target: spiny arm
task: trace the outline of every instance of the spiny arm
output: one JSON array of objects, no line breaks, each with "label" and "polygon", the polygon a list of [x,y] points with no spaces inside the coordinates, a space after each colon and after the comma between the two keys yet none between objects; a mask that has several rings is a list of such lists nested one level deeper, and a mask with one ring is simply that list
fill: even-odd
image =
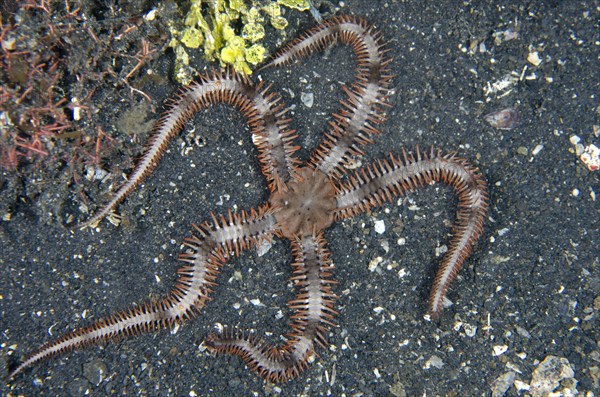
[{"label": "spiny arm", "polygon": [[329,258],[329,252],[326,248],[322,233],[292,240],[292,247],[295,260],[292,280],[299,289],[296,299],[290,301],[289,305],[295,312],[292,330],[287,336],[287,341],[282,347],[270,346],[246,332],[228,329],[223,333],[209,336],[204,344],[215,353],[239,355],[252,370],[271,382],[281,382],[296,378],[314,358],[315,343],[325,347],[327,330],[334,325],[331,321],[337,313],[332,307],[336,298],[330,287],[336,282],[331,279],[331,271],[333,267]]},{"label": "spiny arm", "polygon": [[390,155],[389,159],[378,161],[351,176],[348,182],[337,187],[337,219],[350,217],[391,200],[399,195],[403,195],[408,191],[412,191],[433,181],[442,182],[454,188],[458,196],[458,210],[448,251],[443,259],[436,276],[429,300],[429,312],[433,319],[438,319],[443,309],[443,301],[449,287],[481,234],[488,204],[487,185],[479,170],[464,159],[451,154],[442,155],[440,151],[432,150],[428,153],[421,153],[417,147],[415,155],[403,151],[403,160]]},{"label": "spiny arm", "polygon": [[371,142],[369,135],[378,133],[377,125],[384,121],[390,82],[392,76],[388,68],[390,61],[381,36],[370,24],[361,19],[350,16],[338,16],[323,22],[293,41],[277,53],[263,68],[283,66],[307,57],[313,53],[339,42],[350,45],[357,58],[355,81],[351,86],[343,86],[346,97],[339,112],[333,115],[334,119],[325,135],[325,140],[319,145],[310,161],[310,166],[318,169],[328,175],[339,176],[343,171],[342,167],[346,164],[350,155],[362,153],[360,147]]},{"label": "spiny arm", "polygon": [[224,71],[213,71],[210,75],[200,76],[198,80],[190,85],[181,89],[174,99],[168,102],[168,109],[157,123],[143,154],[129,178],[106,204],[87,221],[78,227],[83,228],[94,225],[107,215],[137,187],[156,167],[169,143],[183,128],[186,122],[198,111],[213,104],[222,103],[238,107],[247,120],[251,130],[253,141],[257,147],[262,170],[272,191],[289,179],[291,171],[297,162],[293,155],[297,148],[293,145],[294,133],[287,128],[289,121],[283,118],[286,112],[277,95],[268,93],[261,83],[255,87],[249,79],[230,70]]},{"label": "spiny arm", "polygon": [[237,254],[251,245],[274,236],[276,221],[268,207],[262,207],[257,210],[243,211],[237,214],[229,213],[227,218],[222,216],[218,218],[213,215],[213,222],[195,226],[196,233],[185,241],[188,250],[180,256],[180,260],[186,264],[178,270],[179,277],[174,287],[168,295],[157,302],[144,304],[112,315],[89,326],[71,332],[54,341],[45,344],[29,355],[19,364],[10,370],[8,376],[9,380],[36,363],[54,356],[79,348],[94,345],[100,342],[133,335],[138,333],[170,327],[177,323],[181,323],[199,313],[209,299],[221,269],[232,253]]}]

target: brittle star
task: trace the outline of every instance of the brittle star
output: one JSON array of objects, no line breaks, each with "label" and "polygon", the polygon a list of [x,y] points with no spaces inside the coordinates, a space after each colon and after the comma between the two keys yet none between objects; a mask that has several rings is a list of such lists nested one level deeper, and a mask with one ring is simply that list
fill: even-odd
[{"label": "brittle star", "polygon": [[435,182],[442,182],[454,188],[458,197],[458,210],[448,251],[444,256],[436,276],[429,300],[429,313],[433,319],[439,319],[447,290],[481,234],[487,206],[487,186],[479,170],[465,159],[433,149],[389,156],[349,175],[345,169],[353,155],[363,154],[361,147],[371,142],[371,137],[379,132],[376,126],[384,121],[389,95],[391,75],[382,36],[366,21],[348,16],[339,16],[323,22],[280,50],[265,67],[287,65],[337,42],[349,44],[357,58],[355,82],[349,87],[343,87],[346,97],[339,112],[334,114],[322,141],[305,165],[296,158],[295,131],[288,129],[290,120],[285,118],[286,109],[275,94],[269,93],[262,83],[255,85],[246,77],[229,70],[213,72],[200,78],[178,94],[158,123],[143,155],[129,179],[106,205],[83,226],[96,224],[107,215],[153,171],[170,141],[200,109],[216,103],[228,104],[239,108],[249,124],[262,172],[267,180],[270,196],[268,202],[254,209],[212,217],[212,221],[194,227],[193,235],[185,240],[186,251],[179,255],[184,264],[178,271],[179,277],[172,291],[158,302],[148,303],[120,312],[49,342],[28,356],[10,372],[9,379],[40,361],[60,353],[119,337],[173,326],[197,315],[207,302],[222,268],[231,257],[262,243],[277,238],[289,239],[294,259],[292,280],[299,293],[288,305],[295,312],[286,342],[279,346],[269,346],[248,332],[225,328],[222,332],[208,336],[204,344],[212,352],[234,354],[241,357],[251,369],[270,381],[285,381],[298,376],[314,360],[316,344],[327,347],[326,335],[333,326],[335,295],[332,289],[334,269],[323,233],[334,222],[360,214],[417,188]]}]

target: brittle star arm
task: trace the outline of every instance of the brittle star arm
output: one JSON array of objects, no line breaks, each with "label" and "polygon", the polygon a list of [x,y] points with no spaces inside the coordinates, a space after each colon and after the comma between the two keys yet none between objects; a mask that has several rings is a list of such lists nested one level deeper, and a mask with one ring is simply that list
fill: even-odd
[{"label": "brittle star arm", "polygon": [[348,182],[338,184],[336,196],[337,202],[336,218],[341,219],[350,217],[391,200],[395,197],[433,182],[442,182],[454,188],[458,196],[458,210],[448,251],[444,256],[436,276],[429,300],[429,313],[433,319],[438,319],[443,309],[444,298],[450,285],[457,275],[463,263],[469,255],[481,233],[488,204],[486,183],[478,169],[464,159],[451,154],[442,155],[441,151],[432,149],[429,153],[421,153],[417,147],[416,154],[403,152],[403,160],[390,155],[388,159],[378,161],[351,176]]},{"label": "brittle star arm", "polygon": [[287,336],[284,346],[271,346],[245,331],[238,331],[228,328],[221,334],[214,334],[208,337],[205,344],[212,352],[239,355],[251,369],[267,380],[274,382],[286,381],[297,377],[314,359],[316,354],[314,348],[316,343],[325,348],[327,343],[326,336],[330,326],[334,325],[331,321],[337,313],[332,307],[336,298],[330,286],[336,282],[331,277],[332,264],[329,258],[330,254],[326,247],[322,232],[291,240],[294,259],[292,280],[299,291],[294,300],[287,303],[295,312],[291,326],[292,330]]},{"label": "brittle star arm", "polygon": [[184,88],[172,100],[168,101],[168,109],[157,123],[143,154],[129,178],[117,191],[110,200],[86,222],[79,227],[94,225],[107,215],[151,173],[157,165],[172,138],[179,133],[196,112],[212,104],[221,103],[232,105],[240,109],[251,129],[252,139],[258,150],[261,169],[267,180],[270,190],[274,191],[289,179],[298,162],[293,153],[299,148],[293,144],[295,132],[288,129],[289,120],[284,118],[287,109],[280,103],[280,97],[268,92],[268,87],[264,87],[262,83],[256,86],[247,78],[232,71],[228,70],[223,72],[214,70],[210,75],[200,76],[199,80]]},{"label": "brittle star arm", "polygon": [[149,302],[104,318],[89,326],[71,332],[44,345],[29,355],[7,374],[9,380],[38,362],[77,348],[94,345],[100,342],[173,326],[197,315],[209,300],[221,268],[232,254],[238,254],[252,245],[272,238],[276,229],[276,221],[270,210],[266,206],[249,212],[243,211],[236,214],[229,213],[227,218],[222,216],[218,218],[213,215],[213,222],[195,226],[196,234],[186,240],[184,244],[189,248],[186,252],[180,255],[180,260],[186,264],[178,270],[178,279],[174,287],[168,295],[157,302]]},{"label": "brittle star arm", "polygon": [[349,159],[350,155],[361,154],[360,146],[371,142],[369,135],[378,133],[376,126],[384,121],[385,117],[384,109],[387,105],[391,76],[388,66],[391,60],[386,53],[381,35],[369,24],[363,20],[349,16],[339,16],[325,21],[289,44],[280,51],[275,56],[265,67],[286,65],[306,57],[316,51],[339,42],[350,45],[357,58],[357,66],[354,83],[350,87],[342,86],[347,98],[341,101],[342,109],[333,115],[334,121],[330,122],[328,130],[322,143],[318,146],[310,163],[311,167],[318,169],[327,175],[340,176],[343,172],[343,167]]}]

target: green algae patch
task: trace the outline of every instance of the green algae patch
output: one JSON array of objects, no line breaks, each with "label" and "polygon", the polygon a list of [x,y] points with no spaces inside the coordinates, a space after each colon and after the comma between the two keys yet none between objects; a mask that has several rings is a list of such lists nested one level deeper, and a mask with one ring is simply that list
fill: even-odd
[{"label": "green algae patch", "polygon": [[219,61],[222,67],[231,66],[238,72],[246,74],[252,74],[252,67],[263,62],[267,51],[261,43],[269,31],[264,28],[269,25],[278,30],[282,31],[287,27],[288,23],[283,14],[285,8],[292,10],[305,11],[309,8],[308,0],[280,0],[276,1],[242,0],[192,0],[189,8],[182,23],[174,21],[169,25],[172,38],[170,44],[173,48],[176,56],[175,67],[175,78],[179,83],[188,84],[193,79],[193,72],[190,72],[189,59],[186,48],[196,49],[202,48],[206,59],[210,61]]},{"label": "green algae patch", "polygon": [[305,11],[309,9],[310,7],[308,0],[278,0],[277,3],[286,7],[296,9],[300,11]]}]

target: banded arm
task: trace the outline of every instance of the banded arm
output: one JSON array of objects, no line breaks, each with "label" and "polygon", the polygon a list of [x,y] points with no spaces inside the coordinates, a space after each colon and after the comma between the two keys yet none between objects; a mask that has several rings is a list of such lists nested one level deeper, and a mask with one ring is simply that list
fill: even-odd
[{"label": "banded arm", "polygon": [[388,159],[378,161],[351,176],[349,182],[343,183],[336,187],[337,191],[336,196],[337,203],[336,218],[341,219],[350,217],[391,200],[395,197],[433,182],[441,182],[453,187],[458,197],[458,210],[448,251],[444,256],[436,276],[429,300],[429,312],[433,319],[439,319],[442,311],[444,298],[450,285],[457,275],[463,263],[469,255],[478,238],[481,234],[488,203],[487,185],[479,170],[464,159],[451,154],[443,154],[438,150],[421,153],[417,147],[416,154],[403,152],[403,160],[390,155]]},{"label": "banded arm", "polygon": [[347,98],[341,101],[342,109],[333,115],[334,121],[330,122],[329,128],[322,143],[318,146],[309,163],[311,167],[318,169],[327,175],[338,176],[344,173],[343,168],[351,155],[363,153],[359,147],[371,142],[369,136],[379,132],[376,126],[384,121],[390,82],[392,76],[388,68],[391,59],[386,56],[386,51],[381,35],[369,24],[361,19],[350,16],[338,16],[323,22],[310,30],[289,44],[276,54],[263,68],[286,65],[306,57],[331,45],[342,43],[350,45],[357,58],[355,80],[350,87],[342,86]]},{"label": "banded arm", "polygon": [[281,382],[297,377],[315,358],[315,343],[326,349],[326,335],[332,323],[333,316],[339,314],[332,308],[336,297],[330,286],[335,283],[331,274],[333,267],[329,258],[330,254],[325,245],[322,233],[318,233],[291,240],[294,259],[292,280],[299,291],[295,299],[287,303],[295,312],[291,326],[292,330],[287,336],[284,346],[270,346],[246,331],[239,331],[228,328],[221,334],[210,335],[205,343],[209,350],[222,354],[232,354],[240,356],[251,369],[267,380],[274,382]]},{"label": "banded arm", "polygon": [[137,187],[156,167],[169,143],[183,128],[185,124],[198,111],[213,104],[221,103],[238,107],[249,124],[252,135],[252,140],[257,148],[262,171],[266,178],[270,190],[274,191],[290,179],[292,171],[298,162],[293,153],[299,148],[294,145],[295,132],[288,129],[289,120],[284,118],[287,109],[280,103],[280,97],[272,93],[268,93],[268,88],[262,83],[256,86],[247,78],[230,70],[214,71],[210,74],[201,76],[197,81],[184,88],[171,100],[166,103],[168,108],[156,125],[143,154],[129,178],[117,191],[110,200],[87,221],[78,227],[82,228],[96,224],[107,215]]},{"label": "banded arm", "polygon": [[238,214],[229,213],[227,218],[213,216],[213,222],[195,226],[196,233],[183,243],[188,247],[185,253],[180,254],[180,260],[186,264],[178,270],[178,279],[174,287],[167,296],[154,303],[147,303],[117,313],[86,327],[68,333],[54,341],[45,344],[29,355],[7,374],[9,380],[38,362],[78,348],[94,345],[98,343],[149,331],[170,327],[196,316],[209,300],[221,268],[232,254],[238,255],[242,251],[263,240],[273,238],[276,222],[268,207],[262,207],[257,210],[242,211]]}]

